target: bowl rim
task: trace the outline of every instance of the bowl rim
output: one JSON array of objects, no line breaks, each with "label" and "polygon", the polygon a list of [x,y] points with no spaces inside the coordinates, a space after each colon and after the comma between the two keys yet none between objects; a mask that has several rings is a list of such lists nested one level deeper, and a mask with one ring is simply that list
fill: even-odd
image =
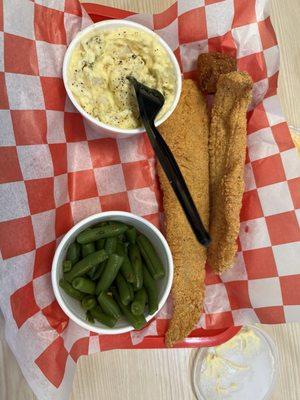
[{"label": "bowl rim", "polygon": [[165,290],[159,302],[158,310],[153,314],[147,315],[146,319],[147,323],[157,315],[164,305],[170,293],[173,281],[173,275],[174,269],[172,253],[165,238],[157,227],[144,218],[129,212],[121,211],[108,211],[106,212],[96,213],[80,221],[71,228],[64,236],[57,247],[53,258],[51,272],[51,281],[55,297],[62,309],[68,317],[80,326],[90,331],[100,334],[111,334],[111,335],[124,333],[132,331],[135,328],[130,325],[122,328],[110,328],[104,326],[100,328],[93,325],[80,319],[68,308],[61,295],[57,277],[58,267],[58,262],[62,249],[71,236],[72,236],[84,225],[92,222],[99,217],[105,218],[110,217],[115,217],[116,219],[120,216],[136,220],[147,226],[149,228],[157,235],[159,240],[161,241],[167,257],[168,271],[168,277]]},{"label": "bowl rim", "polygon": [[170,107],[166,112],[159,120],[155,121],[155,126],[158,126],[164,122],[172,113],[175,109],[179,101],[182,89],[182,75],[179,64],[174,53],[167,43],[155,32],[143,25],[133,21],[129,21],[125,19],[116,19],[112,20],[105,20],[90,25],[77,33],[76,35],[69,44],[64,56],[62,72],[64,85],[69,98],[78,112],[91,123],[101,128],[119,134],[123,134],[126,138],[146,131],[145,130],[144,125],[138,128],[130,129],[119,128],[105,123],[87,113],[77,101],[68,84],[68,66],[74,49],[83,37],[90,32],[98,29],[107,27],[107,29],[113,28],[114,26],[122,24],[126,26],[138,29],[148,33],[156,39],[166,51],[169,57],[174,69],[176,80],[176,89],[173,101]]}]

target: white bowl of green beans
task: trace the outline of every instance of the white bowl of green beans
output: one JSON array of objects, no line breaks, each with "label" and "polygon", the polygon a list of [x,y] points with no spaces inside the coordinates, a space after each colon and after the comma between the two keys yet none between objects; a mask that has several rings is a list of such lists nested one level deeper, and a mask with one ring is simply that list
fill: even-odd
[{"label": "white bowl of green beans", "polygon": [[163,235],[152,223],[141,217],[128,212],[116,211],[110,211],[93,215],[79,222],[64,236],[56,250],[52,265],[52,283],[55,296],[61,308],[72,320],[82,327],[99,334],[121,334],[135,329],[139,330],[144,328],[147,324],[161,309],[169,296],[173,279],[173,261],[171,252],[167,242]]}]

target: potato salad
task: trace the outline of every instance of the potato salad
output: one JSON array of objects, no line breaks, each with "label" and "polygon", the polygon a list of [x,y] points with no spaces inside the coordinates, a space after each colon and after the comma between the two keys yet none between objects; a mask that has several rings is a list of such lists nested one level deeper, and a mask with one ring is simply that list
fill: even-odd
[{"label": "potato salad", "polygon": [[133,129],[141,126],[138,106],[133,88],[127,78],[130,74],[142,83],[161,92],[165,98],[165,103],[157,118],[161,118],[169,108],[174,100],[176,81],[174,69],[166,51],[153,36],[141,30],[130,28],[118,28],[113,30],[101,31],[96,31],[87,35],[75,49],[71,58],[68,70],[68,79],[71,90],[77,101],[86,112],[106,124],[123,129]]}]

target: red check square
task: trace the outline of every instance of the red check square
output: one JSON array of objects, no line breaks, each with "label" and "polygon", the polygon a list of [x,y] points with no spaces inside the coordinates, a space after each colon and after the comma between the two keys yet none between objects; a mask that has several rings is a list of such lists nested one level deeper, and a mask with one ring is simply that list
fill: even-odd
[{"label": "red check square", "polygon": [[54,254],[56,247],[56,243],[57,242],[53,241],[37,249],[35,255],[34,267],[33,278],[38,278],[38,277],[48,273],[51,271],[52,262]]},{"label": "red check square", "polygon": [[66,112],[64,115],[64,129],[67,141],[69,142],[84,141],[86,140],[86,135],[82,117],[81,114],[77,113],[70,113]]},{"label": "red check square", "polygon": [[276,267],[276,263],[274,257],[273,252],[271,247],[263,248],[245,251],[243,253],[244,260],[247,272],[248,277],[250,280],[254,279],[258,279],[269,278],[278,276],[278,272]]},{"label": "red check square", "polygon": [[70,204],[66,204],[61,206],[56,209],[56,214],[55,227],[56,237],[59,237],[67,232],[74,224]]},{"label": "red check square", "polygon": [[[24,323],[29,318],[36,314],[40,310],[38,306],[35,301],[33,286],[32,282],[29,282],[28,284],[20,288],[13,293],[10,298],[10,301],[13,317],[19,329]],[[26,306],[23,306],[25,302]]]},{"label": "red check square", "polygon": [[252,78],[254,82],[257,82],[266,78],[267,78],[267,70],[264,57],[262,52],[260,52],[243,57],[237,60],[238,70],[244,71],[249,73],[249,74]]},{"label": "red check square", "polygon": [[77,1],[79,0],[65,0],[65,12],[68,13],[80,16],[82,15],[81,7],[80,2]]},{"label": "red check square", "polygon": [[300,178],[296,178],[288,181],[288,184],[294,207],[296,208],[294,209],[300,209]]},{"label": "red check square", "polygon": [[205,321],[206,329],[224,329],[224,327],[229,327],[233,325],[234,323],[232,313],[231,311],[227,311],[229,312],[225,312],[210,314],[206,314],[205,317]]},{"label": "red check square", "polygon": [[248,133],[253,133],[262,129],[269,127],[269,122],[264,108],[261,102],[260,104],[255,107],[252,111],[248,112],[247,116],[248,122],[247,127]]},{"label": "red check square", "polygon": [[46,109],[49,110],[64,111],[66,98],[66,93],[62,79],[53,77],[40,77],[44,97],[45,105]]},{"label": "red check square", "polygon": [[47,143],[47,126],[46,115],[45,111],[41,110],[11,110],[11,114],[15,137],[16,143],[18,145],[23,145],[40,144]]},{"label": "red check square", "polygon": [[205,5],[209,5],[221,2],[225,1],[223,0],[205,0]]},{"label": "red check square", "polygon": [[205,7],[200,7],[186,12],[178,17],[179,40],[180,44],[207,39],[207,31],[205,11]]},{"label": "red check square", "polygon": [[23,179],[22,173],[19,164],[17,152],[15,147],[0,147],[0,183],[6,183],[10,182],[19,181]]},{"label": "red check square", "polygon": [[4,32],[4,39],[5,43],[4,50],[4,67],[6,72],[14,73],[18,73],[28,75],[38,75],[39,73],[35,41],[18,36],[12,35]]},{"label": "red check square", "polygon": [[234,17],[232,27],[234,28],[250,24],[251,23],[256,22],[256,12],[255,10],[256,0],[234,0]]},{"label": "red check square", "polygon": [[63,338],[59,335],[46,349],[35,361],[35,362],[47,379],[57,388],[59,387],[62,381],[64,376],[68,353],[65,347]]},{"label": "red check square", "polygon": [[[9,107],[8,99],[7,94],[7,90],[5,80],[5,76],[3,72],[0,72],[0,94],[1,92],[0,101],[0,109],[8,109]],[[1,6],[0,8],[1,10]]]},{"label": "red check square", "polygon": [[100,199],[101,207],[102,211],[109,211],[113,210],[120,211],[130,211],[130,207],[127,192],[121,192],[123,193],[119,193],[103,196],[101,196]]},{"label": "red check square", "polygon": [[50,304],[42,310],[42,312],[47,319],[49,323],[50,326],[54,329],[60,334],[65,330],[68,325],[69,319],[67,316],[60,307],[57,301],[55,300]]},{"label": "red check square", "polygon": [[124,333],[122,334],[114,335],[114,340],[112,343],[111,336],[112,335],[108,335],[102,334],[104,335],[99,335],[99,344],[101,351],[110,350],[112,350],[118,348],[132,348],[133,346],[131,337],[130,333]]},{"label": "red check square", "polygon": [[103,139],[99,139],[91,141],[88,143],[91,155],[92,163],[94,168],[106,166],[120,163],[120,160],[118,148],[116,140],[108,138]]},{"label": "red check square", "polygon": [[84,171],[73,172],[68,174],[68,187],[70,200],[73,201],[96,197],[98,196],[98,193],[94,174],[92,170],[86,170]]},{"label": "red check square", "polygon": [[35,4],[34,17],[35,36],[36,40],[44,41],[49,43],[56,44],[67,44],[66,33],[64,23],[64,13],[60,11],[50,8]]},{"label": "red check square", "polygon": [[84,337],[82,338],[77,340],[73,345],[70,351],[70,355],[76,364],[76,361],[77,363],[79,357],[83,355],[88,355],[89,343],[89,337]]},{"label": "red check square", "polygon": [[251,191],[244,192],[243,197],[242,210],[241,208],[240,219],[242,221],[247,221],[247,220],[259,218],[263,216],[263,212],[257,190],[249,190]]},{"label": "red check square", "polygon": [[271,126],[273,136],[280,151],[281,152],[288,150],[295,147],[288,126],[286,122]]},{"label": "red check square", "polygon": [[51,155],[53,166],[54,174],[55,176],[63,174],[67,172],[67,145],[65,144],[49,144],[49,147]]},{"label": "red check square", "polygon": [[208,39],[208,48],[209,52],[218,52],[225,53],[229,55],[234,58],[236,58],[237,54],[235,42],[232,35],[231,31],[224,35],[211,38]]},{"label": "red check square", "polygon": [[277,155],[270,156],[266,158],[254,161],[252,163],[253,172],[255,177],[257,187],[267,186],[278,182],[282,182],[286,180],[285,174],[281,158],[279,154],[275,154]]},{"label": "red check square", "polygon": [[154,152],[152,146],[148,137],[146,133],[143,134],[139,136],[140,140],[138,142],[138,152],[139,154],[143,154],[146,158],[150,158],[154,157]]},{"label": "red check square", "polygon": [[171,24],[177,17],[178,13],[178,9],[177,2],[174,3],[174,4],[161,13],[153,15],[153,20],[154,28],[155,30],[159,30],[164,28]]},{"label": "red check square", "polygon": [[40,179],[29,180],[25,181],[25,184],[27,192],[29,206],[31,214],[35,214],[55,208],[54,193],[54,178],[44,178]]},{"label": "red check square", "polygon": [[154,214],[150,214],[143,217],[144,218],[150,222],[154,225],[160,230],[161,230],[162,221],[161,220],[160,213],[156,213]]},{"label": "red check square", "polygon": [[206,265],[205,283],[205,285],[210,285],[215,284],[222,283],[221,279],[219,275],[213,272],[212,268],[207,264]]},{"label": "red check square", "polygon": [[248,281],[244,280],[246,281],[241,281],[229,282],[225,283],[226,288],[228,296],[228,297],[231,307],[232,310],[236,310],[242,308],[251,308],[251,304],[249,296],[248,285]]},{"label": "red check square", "polygon": [[275,74],[269,77],[268,78],[268,87],[267,91],[265,95],[265,98],[269,97],[274,96],[277,94],[278,82],[279,72],[276,72]]},{"label": "red check square", "polygon": [[284,310],[282,306],[274,306],[270,307],[266,307],[258,308],[254,309],[255,312],[261,323],[268,324],[278,324],[285,323],[285,319]]},{"label": "red check square", "polygon": [[136,161],[138,162],[126,163],[122,164],[123,172],[127,190],[130,190],[149,186],[153,183],[153,179],[151,173],[150,166],[148,160]]},{"label": "red check square", "polygon": [[30,217],[25,217],[0,223],[0,246],[2,253],[4,259],[12,257],[32,251],[35,247],[35,240],[33,230],[32,222]]},{"label": "red check square", "polygon": [[269,17],[263,21],[259,21],[258,24],[259,31],[261,40],[263,47],[264,50],[274,46],[277,45],[276,35],[272,25],[270,17]]},{"label": "red check square", "polygon": [[295,242],[300,241],[300,228],[294,211],[287,212],[278,214],[266,217],[266,221],[271,241],[271,243],[273,246],[281,244]]},{"label": "red check square", "polygon": [[300,275],[288,275],[290,276],[286,276],[280,277],[280,282],[282,294],[283,302],[284,305],[299,305],[300,303]]}]

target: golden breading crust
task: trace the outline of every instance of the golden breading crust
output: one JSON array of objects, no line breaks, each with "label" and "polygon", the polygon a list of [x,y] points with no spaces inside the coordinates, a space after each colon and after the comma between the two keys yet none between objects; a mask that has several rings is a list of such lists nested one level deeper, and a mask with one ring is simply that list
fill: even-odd
[{"label": "golden breading crust", "polygon": [[244,168],[246,148],[246,129],[247,125],[246,114],[252,95],[252,81],[249,75],[243,72],[232,72],[219,77],[211,118],[209,146],[210,168],[210,233],[212,242],[208,250],[208,262],[215,272],[219,273],[232,266],[237,248],[236,240],[239,232],[240,222],[239,214],[241,209],[244,186]]},{"label": "golden breading crust", "polygon": [[[196,239],[180,205],[162,169],[158,165],[158,171],[162,189],[166,229],[166,237],[171,249],[174,260],[174,279],[172,291],[173,301],[173,315],[166,336],[166,345],[170,347],[176,342],[183,340],[194,327],[200,317],[203,308],[206,249],[200,245]],[[184,80],[181,97],[177,108],[164,124],[158,128],[174,155],[185,179],[206,228],[208,227],[209,203],[208,140],[208,119],[205,100],[199,91],[195,82],[191,80]]]},{"label": "golden breading crust", "polygon": [[208,53],[203,53],[198,56],[197,65],[197,69],[198,83],[201,90],[205,93],[212,94],[216,92],[217,83],[220,75],[228,73],[237,70],[237,64],[236,60],[227,54],[216,52],[212,52]]}]

